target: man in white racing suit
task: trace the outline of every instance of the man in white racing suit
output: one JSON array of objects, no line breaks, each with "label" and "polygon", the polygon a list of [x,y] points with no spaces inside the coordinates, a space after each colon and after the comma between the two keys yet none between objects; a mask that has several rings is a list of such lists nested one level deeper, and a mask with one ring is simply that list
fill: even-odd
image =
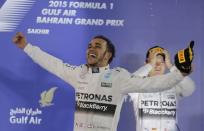
[{"label": "man in white racing suit", "polygon": [[131,74],[124,69],[118,68],[110,69],[109,64],[112,60],[115,54],[115,50],[113,45],[110,40],[103,36],[97,36],[93,38],[88,46],[86,53],[87,63],[79,66],[74,66],[65,63],[61,60],[43,51],[38,47],[27,43],[25,36],[21,33],[17,33],[15,37],[13,38],[13,42],[27,54],[34,62],[38,64],[45,69],[59,77],[63,80],[70,84],[75,90],[76,98],[76,108],[74,120],[74,131],[116,131],[119,118],[120,109],[122,104],[122,99],[124,95],[130,92],[154,92],[166,90],[179,83],[183,79],[185,74],[176,69],[174,72],[161,76],[154,77],[148,78],[142,78]]},{"label": "man in white racing suit", "polygon": [[[177,124],[177,112],[178,100],[182,98],[183,97],[189,96],[193,93],[195,89],[195,85],[191,78],[187,76],[182,80],[182,81],[173,88],[169,90],[155,93],[130,93],[129,95],[131,96],[131,100],[133,100],[133,105],[136,117],[136,127],[137,131],[176,131],[178,127]],[[161,47],[157,46],[151,48],[147,51],[146,60],[146,65],[137,70],[134,74],[143,77],[149,77],[161,75],[165,73],[167,67],[171,73],[175,70],[175,66],[174,68],[171,63],[170,58],[168,51]],[[150,62],[151,56],[153,52],[157,52],[159,53],[155,60],[154,58],[153,58],[155,62]]]}]

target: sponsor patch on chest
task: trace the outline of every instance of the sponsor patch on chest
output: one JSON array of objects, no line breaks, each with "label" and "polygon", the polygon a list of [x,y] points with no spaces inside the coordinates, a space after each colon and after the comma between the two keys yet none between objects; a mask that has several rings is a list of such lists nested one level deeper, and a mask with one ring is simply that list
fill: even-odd
[{"label": "sponsor patch on chest", "polygon": [[112,83],[102,82],[101,83],[101,87],[106,87],[111,88],[112,87]]}]

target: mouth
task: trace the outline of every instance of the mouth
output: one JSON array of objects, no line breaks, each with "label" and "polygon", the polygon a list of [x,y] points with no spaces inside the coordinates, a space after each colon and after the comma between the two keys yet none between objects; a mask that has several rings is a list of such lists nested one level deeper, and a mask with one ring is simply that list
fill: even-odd
[{"label": "mouth", "polygon": [[96,54],[90,53],[89,56],[96,58]]},{"label": "mouth", "polygon": [[93,65],[96,64],[97,60],[97,55],[94,53],[88,53],[87,57],[87,61],[89,65]]},{"label": "mouth", "polygon": [[88,56],[92,58],[96,58],[97,57],[96,54],[92,53],[89,53]]}]

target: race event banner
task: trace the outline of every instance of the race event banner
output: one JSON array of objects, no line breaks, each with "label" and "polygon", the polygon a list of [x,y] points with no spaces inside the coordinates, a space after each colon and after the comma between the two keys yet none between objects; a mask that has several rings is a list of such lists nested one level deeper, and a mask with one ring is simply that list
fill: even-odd
[{"label": "race event banner", "polygon": [[[125,68],[130,72],[134,72],[140,67],[144,65],[146,52],[150,47],[157,45],[168,49],[171,55],[172,62],[177,51],[186,47],[191,40],[195,40],[195,58],[194,63],[195,67],[193,73],[189,76],[196,82],[196,89],[192,96],[182,99],[179,103],[178,108],[173,110],[176,114],[180,131],[204,131],[204,92],[203,87],[204,69],[203,37],[204,31],[204,0],[1,0],[0,3],[0,99],[0,131],[72,131],[74,123],[75,101],[75,93],[72,87],[59,78],[46,71],[36,64],[20,49],[19,49],[12,43],[12,39],[17,32],[21,32],[26,36],[28,43],[38,46],[43,50],[71,65],[80,65],[86,62],[86,50],[91,39],[97,35],[103,35],[107,37],[112,41],[116,48],[116,56],[110,66],[115,67],[119,66]],[[135,113],[131,104],[131,100],[128,97],[124,102],[118,127],[118,131],[136,131],[136,124]]]}]

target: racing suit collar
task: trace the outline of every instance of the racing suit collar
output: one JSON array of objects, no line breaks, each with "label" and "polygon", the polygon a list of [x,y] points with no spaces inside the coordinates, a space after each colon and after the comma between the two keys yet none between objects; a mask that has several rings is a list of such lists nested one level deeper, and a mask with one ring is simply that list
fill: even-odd
[{"label": "racing suit collar", "polygon": [[86,65],[88,69],[89,73],[99,73],[109,69],[110,68],[109,65],[102,67],[90,67],[87,65]]}]

